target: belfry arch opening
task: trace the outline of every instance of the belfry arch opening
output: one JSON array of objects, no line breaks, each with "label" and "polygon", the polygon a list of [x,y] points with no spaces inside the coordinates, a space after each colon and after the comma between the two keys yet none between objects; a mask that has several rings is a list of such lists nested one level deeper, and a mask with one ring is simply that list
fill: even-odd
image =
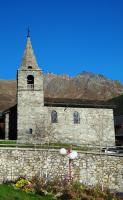
[{"label": "belfry arch opening", "polygon": [[28,75],[27,78],[27,88],[31,90],[34,90],[34,76],[32,75]]},{"label": "belfry arch opening", "polygon": [[32,66],[28,66],[28,69],[32,69]]}]

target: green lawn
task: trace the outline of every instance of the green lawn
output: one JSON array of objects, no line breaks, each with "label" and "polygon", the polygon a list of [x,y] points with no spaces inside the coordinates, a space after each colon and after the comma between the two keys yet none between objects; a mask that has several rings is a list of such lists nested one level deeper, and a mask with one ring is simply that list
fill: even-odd
[{"label": "green lawn", "polygon": [[16,144],[16,140],[0,140],[0,144]]},{"label": "green lawn", "polygon": [[36,149],[40,148],[45,149],[45,148],[48,149],[46,148],[55,149],[65,148],[67,149],[71,148],[75,150],[86,151],[91,151],[96,149],[96,151],[99,151],[99,146],[95,147],[94,145],[93,147],[88,145],[82,145],[80,146],[68,144],[62,143],[54,143],[46,144],[48,143],[44,144],[20,144],[16,142],[18,141],[14,140],[0,140],[0,147],[11,147],[26,148],[38,148]]},{"label": "green lawn", "polygon": [[38,195],[26,193],[19,190],[14,189],[12,186],[8,185],[6,185],[2,184],[1,186],[0,184],[0,200],[53,200],[51,196],[43,197],[42,197]]}]

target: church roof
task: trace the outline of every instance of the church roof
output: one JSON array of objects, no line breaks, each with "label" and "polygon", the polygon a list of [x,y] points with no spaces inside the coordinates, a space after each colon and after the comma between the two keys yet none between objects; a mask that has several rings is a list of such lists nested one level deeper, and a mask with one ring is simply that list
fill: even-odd
[{"label": "church roof", "polygon": [[30,36],[28,34],[27,39],[27,41],[24,53],[21,64],[21,69],[25,69],[23,70],[30,69],[35,69],[33,70],[39,69],[36,59],[36,57],[35,57],[31,42]]},{"label": "church roof", "polygon": [[[74,99],[56,98],[52,98],[44,97],[44,106],[53,107],[51,106],[56,107],[66,107],[83,108],[97,108],[112,109],[116,108],[116,105],[109,103],[108,103],[104,101],[95,100],[79,99]],[[3,113],[4,113],[8,112],[13,109],[17,109],[17,104],[15,104],[15,105],[3,111]]]},{"label": "church roof", "polygon": [[104,101],[93,100],[81,99],[73,99],[57,98],[46,98],[45,96],[44,101],[44,105],[47,106],[65,107],[81,107],[85,108],[83,107],[88,108],[107,108],[112,109],[116,107],[117,106],[110,104],[112,103],[108,103]]}]

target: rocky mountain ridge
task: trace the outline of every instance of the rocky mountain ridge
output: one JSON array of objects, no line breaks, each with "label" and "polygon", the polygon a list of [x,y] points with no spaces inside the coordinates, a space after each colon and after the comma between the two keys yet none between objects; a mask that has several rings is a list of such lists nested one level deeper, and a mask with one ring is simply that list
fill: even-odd
[{"label": "rocky mountain ridge", "polygon": [[[80,99],[100,100],[104,100],[105,101],[117,96],[121,95],[123,92],[123,86],[119,81],[115,80],[111,80],[102,75],[88,72],[83,72],[74,77],[70,77],[66,75],[46,74],[44,76],[44,91],[45,97],[58,98]],[[16,81],[11,80],[11,81],[4,80],[0,80],[0,111],[4,110],[16,104]]]}]

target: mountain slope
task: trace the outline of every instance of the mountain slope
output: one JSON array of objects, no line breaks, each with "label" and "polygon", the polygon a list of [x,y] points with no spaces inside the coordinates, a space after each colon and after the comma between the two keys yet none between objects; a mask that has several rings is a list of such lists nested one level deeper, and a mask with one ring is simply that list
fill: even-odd
[{"label": "mountain slope", "polygon": [[[107,100],[122,94],[123,90],[123,85],[118,81],[116,81],[108,79],[102,75],[90,73],[88,72],[82,72],[82,73],[74,77],[70,77],[66,75],[62,75],[48,74],[44,75],[44,89],[45,97],[60,98],[83,99],[98,100]],[[16,103],[16,81],[6,81],[1,80],[0,83],[0,110],[4,110],[13,105]]]},{"label": "mountain slope", "polygon": [[13,81],[0,80],[0,110],[4,110],[16,104],[16,81],[11,80]]},{"label": "mountain slope", "polygon": [[82,73],[72,78],[68,77],[70,76],[63,75],[59,76],[52,74],[47,74],[44,78],[44,82],[45,96],[50,97],[55,96],[53,97],[62,98],[64,97],[69,98],[74,98],[87,99],[106,100],[119,95],[122,94],[123,90],[123,86],[119,81],[115,81],[108,79],[102,75],[99,75],[91,73],[86,72],[82,72]]}]

